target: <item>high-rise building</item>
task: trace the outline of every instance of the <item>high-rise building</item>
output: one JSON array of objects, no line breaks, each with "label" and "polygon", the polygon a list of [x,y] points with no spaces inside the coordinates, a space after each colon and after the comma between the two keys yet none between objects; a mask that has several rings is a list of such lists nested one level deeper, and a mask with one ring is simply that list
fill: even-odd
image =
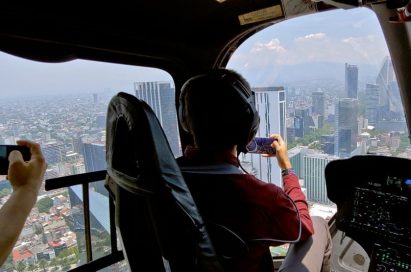
[{"label": "high-rise building", "polygon": [[[253,88],[256,95],[256,108],[260,116],[260,126],[256,136],[263,137],[267,137],[271,134],[275,133],[280,134],[285,141],[287,139],[286,120],[286,103],[285,92],[282,87],[262,87],[260,88]],[[250,160],[257,177],[262,180],[279,185],[281,185],[281,171],[276,161],[270,158],[266,158],[259,155],[250,155]]]},{"label": "high-rise building", "polygon": [[93,103],[96,104],[97,104],[98,100],[98,94],[97,93],[93,93]]},{"label": "high-rise building", "polygon": [[376,84],[379,85],[380,89],[380,96],[379,105],[382,106],[388,106],[389,100],[389,87],[390,83],[394,81],[395,76],[391,60],[389,57],[384,58],[384,59],[379,72],[376,79]]},{"label": "high-rise building", "polygon": [[304,128],[305,124],[304,119],[302,116],[294,116],[294,136],[297,137],[304,137],[305,133],[304,132]]},{"label": "high-rise building", "polygon": [[316,114],[320,115],[324,117],[325,115],[325,99],[324,92],[322,91],[316,91],[312,93],[312,114]]},{"label": "high-rise building", "polygon": [[366,84],[365,95],[365,116],[368,120],[368,124],[374,126],[376,125],[377,121],[378,114],[379,96],[379,86],[374,84]]},{"label": "high-rise building", "polygon": [[178,129],[178,124],[175,105],[175,91],[169,82],[135,82],[134,84],[136,97],[144,101],[153,109],[166,135],[172,151],[176,157],[181,155],[180,143]]},{"label": "high-rise building", "polygon": [[42,151],[44,155],[45,159],[48,164],[55,164],[63,161],[63,153],[65,156],[64,144],[54,141],[52,142],[48,142],[44,144],[42,144]]},{"label": "high-rise building", "polygon": [[313,119],[311,115],[310,116],[310,111],[309,107],[304,107],[306,108],[299,108],[295,109],[294,116],[294,122],[295,136],[298,137],[303,137],[308,133],[309,133],[311,129],[315,127],[315,124]]},{"label": "high-rise building", "polygon": [[302,173],[307,194],[307,200],[324,204],[331,204],[332,202],[328,199],[327,195],[325,177],[324,173],[326,165],[331,161],[336,159],[338,157],[326,154],[312,153],[314,154],[306,154],[303,156],[302,163],[303,175]]},{"label": "high-rise building", "polygon": [[339,100],[338,104],[336,108],[336,116],[335,151],[335,155],[342,157],[350,157],[352,151],[357,148],[358,124],[357,118],[358,114],[358,100],[350,98],[344,98]]},{"label": "high-rise building", "polygon": [[[110,247],[109,239],[105,240],[104,237],[110,237],[111,227],[110,229],[109,199],[107,195],[100,194],[97,191],[89,190],[89,213],[92,241],[104,242],[103,247]],[[83,263],[87,260],[84,260],[86,248],[85,235],[85,227],[83,205],[83,190],[81,185],[76,185],[74,186],[68,187],[68,193],[70,201],[71,211],[70,218],[67,220],[70,230],[76,233],[77,246],[80,252],[80,263]],[[102,187],[104,182],[97,182],[98,187]],[[93,254],[98,252],[93,250]],[[94,244],[93,247],[98,245]]]},{"label": "high-rise building", "polygon": [[388,56],[384,60],[376,79],[376,83],[379,87],[379,104],[377,128],[378,130],[383,131],[397,130],[404,131],[405,129],[405,123],[404,112],[398,85],[391,60]]},{"label": "high-rise building", "polygon": [[102,170],[106,169],[106,164],[105,155],[106,149],[104,144],[96,143],[83,143],[83,152],[85,168],[86,172],[90,172]]},{"label": "high-rise building", "polygon": [[[85,168],[86,172],[91,172],[98,171],[106,169],[106,149],[104,144],[94,143],[83,143],[83,152]],[[108,192],[102,183],[93,183],[92,185],[96,191],[103,195],[108,197]]]},{"label": "high-rise building", "polygon": [[335,143],[334,138],[335,138],[333,134],[329,134],[331,135],[321,135],[320,139],[320,143],[321,149],[324,153],[332,155],[336,154],[335,153]]},{"label": "high-rise building", "polygon": [[346,94],[348,98],[353,98],[357,99],[358,95],[358,67],[355,65],[351,65],[346,63],[345,66],[345,88]]},{"label": "high-rise building", "polygon": [[296,172],[300,179],[304,180],[304,185],[306,190],[307,200],[323,204],[332,204],[332,202],[328,199],[327,195],[325,179],[324,173],[326,165],[331,161],[337,159],[338,157],[331,155],[319,153],[318,151],[310,149],[306,147],[296,147],[289,150],[289,157],[292,164]]}]

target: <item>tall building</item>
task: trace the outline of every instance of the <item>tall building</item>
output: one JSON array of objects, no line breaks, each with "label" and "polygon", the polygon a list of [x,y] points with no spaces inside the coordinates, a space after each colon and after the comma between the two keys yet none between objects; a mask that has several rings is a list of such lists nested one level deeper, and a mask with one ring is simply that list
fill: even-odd
[{"label": "tall building", "polygon": [[389,57],[385,57],[382,64],[376,79],[376,83],[380,88],[380,98],[379,105],[382,106],[388,106],[389,100],[389,89],[390,83],[394,81],[395,76],[391,60]]},{"label": "tall building", "polygon": [[166,135],[172,151],[176,157],[181,155],[180,140],[178,130],[178,124],[175,105],[175,91],[169,82],[135,82],[134,84],[136,97],[146,102],[154,111]]},{"label": "tall building", "polygon": [[376,125],[377,121],[378,114],[379,96],[379,86],[374,84],[366,84],[365,95],[365,116],[368,120],[368,124],[374,126]]},{"label": "tall building", "polygon": [[[286,103],[285,92],[282,87],[263,87],[261,88],[253,88],[256,95],[256,108],[260,116],[260,126],[256,136],[263,137],[267,137],[271,134],[275,133],[280,134],[285,141],[287,139],[286,120]],[[281,185],[281,171],[276,161],[271,158],[266,158],[259,155],[251,154],[249,156],[251,164],[258,178],[265,181],[279,185]]]},{"label": "tall building", "polygon": [[335,153],[335,146],[334,135],[332,134],[330,135],[321,135],[320,139],[320,143],[321,149],[324,153],[332,155],[336,154]]},{"label": "tall building", "polygon": [[[92,172],[106,169],[106,149],[104,144],[94,143],[83,143],[83,152],[85,168],[86,172]],[[103,195],[108,197],[108,192],[103,183],[92,183],[92,187],[94,187],[95,191]]]},{"label": "tall building", "polygon": [[337,159],[337,157],[326,154],[315,154],[304,154],[302,161],[302,167],[304,182],[307,194],[307,201],[317,202],[323,204],[331,204],[332,202],[328,199],[327,195],[325,177],[324,173],[326,165],[331,161]]},{"label": "tall building", "polygon": [[[384,60],[376,79],[376,83],[379,87],[379,121],[404,121],[404,115],[402,103],[398,85],[393,67],[390,57],[386,57]],[[395,127],[392,128],[395,129]]]},{"label": "tall building", "polygon": [[[96,240],[99,243],[104,242],[104,244],[99,246],[109,248],[110,244],[109,239],[103,239],[109,237],[110,237],[110,230],[109,199],[107,195],[100,194],[96,191],[90,190],[89,193],[89,214],[91,230],[91,236],[93,251],[93,257],[97,259],[105,252],[103,251],[99,252],[96,248],[98,247]],[[83,205],[83,190],[81,185],[77,185],[68,187],[68,193],[70,201],[71,214],[67,220],[70,230],[76,233],[77,246],[80,253],[80,263],[82,264],[86,262],[85,257],[86,246],[85,241],[85,227]],[[103,184],[103,182],[98,182],[99,186]]]},{"label": "tall building", "polygon": [[65,156],[64,144],[53,141],[54,142],[48,142],[44,144],[42,144],[42,151],[44,155],[45,159],[48,164],[55,164],[63,161],[63,153]]},{"label": "tall building", "polygon": [[93,103],[96,104],[97,104],[98,100],[98,94],[97,93],[93,93]]},{"label": "tall building", "polygon": [[351,65],[346,63],[345,66],[345,88],[346,94],[348,98],[353,98],[357,99],[358,97],[358,67],[355,65]]},{"label": "tall building", "polygon": [[106,149],[104,144],[94,143],[83,143],[83,152],[85,168],[86,172],[90,172],[102,170],[106,169],[106,162],[105,155]]},{"label": "tall building", "polygon": [[312,93],[312,114],[316,114],[320,115],[324,117],[325,115],[325,99],[324,92],[322,91],[316,91]]},{"label": "tall building", "polygon": [[318,151],[309,149],[306,147],[296,147],[289,150],[289,157],[292,164],[296,172],[300,179],[304,180],[304,184],[306,191],[307,200],[313,202],[324,204],[332,204],[332,202],[328,199],[327,195],[325,177],[324,173],[326,165],[333,160],[338,159],[338,157],[331,155],[319,153]]},{"label": "tall building", "polygon": [[304,107],[306,108],[301,108],[295,109],[294,116],[294,122],[295,136],[298,137],[303,137],[310,132],[311,129],[315,127],[315,124],[311,115],[310,116],[310,111],[309,107]]},{"label": "tall building", "polygon": [[335,151],[335,155],[342,157],[350,157],[353,150],[357,148],[358,127],[358,123],[357,119],[358,113],[358,100],[350,98],[344,98],[339,100],[336,109],[336,116]]}]

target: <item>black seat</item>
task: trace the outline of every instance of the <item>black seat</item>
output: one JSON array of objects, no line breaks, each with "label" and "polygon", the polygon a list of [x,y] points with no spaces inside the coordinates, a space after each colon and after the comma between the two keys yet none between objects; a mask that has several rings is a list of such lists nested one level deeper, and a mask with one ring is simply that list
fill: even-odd
[{"label": "black seat", "polygon": [[126,259],[132,271],[223,271],[218,261],[201,217],[186,185],[161,127],[154,113],[146,103],[129,94],[120,93],[113,97],[109,104],[107,118],[107,148],[106,153],[108,178],[107,185],[115,204],[116,227],[122,244]]}]

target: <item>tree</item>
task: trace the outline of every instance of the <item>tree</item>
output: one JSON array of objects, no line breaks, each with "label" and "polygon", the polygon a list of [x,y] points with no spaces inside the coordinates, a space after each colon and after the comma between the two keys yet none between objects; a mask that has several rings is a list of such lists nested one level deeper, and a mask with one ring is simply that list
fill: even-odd
[{"label": "tree", "polygon": [[26,265],[23,261],[20,261],[18,262],[16,267],[17,271],[21,272],[25,271]]},{"label": "tree", "polygon": [[3,266],[3,269],[4,267],[7,271],[11,270],[9,271],[14,271],[14,265],[12,255],[10,254],[7,258]]},{"label": "tree", "polygon": [[52,267],[56,267],[58,264],[58,258],[56,257],[52,259],[50,263],[51,268]]},{"label": "tree", "polygon": [[53,200],[49,197],[46,196],[38,201],[37,206],[38,209],[40,213],[45,213],[49,212],[50,209],[53,205]]},{"label": "tree", "polygon": [[45,269],[45,268],[47,264],[47,261],[45,259],[41,259],[38,264],[39,266],[39,267],[43,268],[43,272],[47,271]]},{"label": "tree", "polygon": [[34,264],[30,263],[28,266],[28,270],[31,271],[35,271],[36,267]]}]

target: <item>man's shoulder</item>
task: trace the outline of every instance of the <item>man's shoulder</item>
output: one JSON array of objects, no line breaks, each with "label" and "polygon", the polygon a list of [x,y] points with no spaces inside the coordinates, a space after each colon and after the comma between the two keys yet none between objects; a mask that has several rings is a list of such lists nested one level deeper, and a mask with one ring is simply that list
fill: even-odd
[{"label": "man's shoulder", "polygon": [[253,187],[257,189],[262,190],[274,191],[281,190],[281,188],[274,184],[263,181],[259,179],[253,175],[249,174],[244,174],[243,177],[244,181],[242,182],[244,186],[249,187]]}]

